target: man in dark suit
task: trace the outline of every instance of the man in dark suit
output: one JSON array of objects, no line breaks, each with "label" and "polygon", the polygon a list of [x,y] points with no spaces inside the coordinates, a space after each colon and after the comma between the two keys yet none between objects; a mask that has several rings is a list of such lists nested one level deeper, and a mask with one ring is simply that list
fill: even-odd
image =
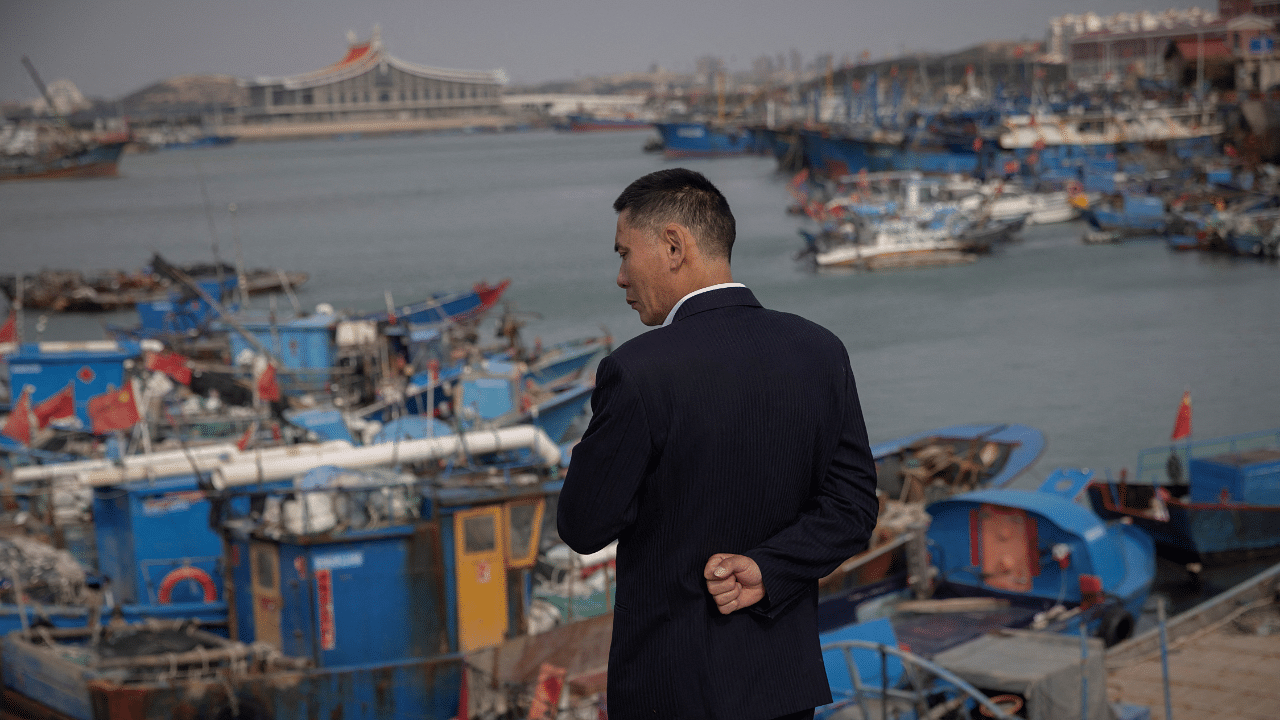
[{"label": "man in dark suit", "polygon": [[876,520],[875,470],[847,353],[834,334],[802,318],[764,309],[744,286],[732,282],[729,262],[736,224],[723,194],[701,175],[683,168],[655,172],[632,183],[613,204],[618,215],[615,249],[622,260],[617,282],[645,325],[662,326],[630,340],[600,362],[592,401],[593,417],[572,459],[559,501],[558,526],[562,540],[579,553],[591,553],[618,539],[616,600],[607,689],[610,720],[635,718],[764,720],[812,716],[813,707],[830,702],[816,625],[817,580],[865,547]]}]

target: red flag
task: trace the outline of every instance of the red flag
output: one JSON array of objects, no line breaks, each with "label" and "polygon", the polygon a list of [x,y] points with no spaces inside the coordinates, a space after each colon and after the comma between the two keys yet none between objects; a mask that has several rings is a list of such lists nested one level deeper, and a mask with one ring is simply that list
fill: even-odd
[{"label": "red flag", "polygon": [[543,663],[540,668],[534,697],[530,707],[528,718],[532,720],[539,720],[550,716],[558,705],[563,689],[566,670],[548,663]]},{"label": "red flag", "polygon": [[89,399],[87,408],[92,425],[93,433],[100,434],[116,430],[122,430],[130,428],[140,420],[132,389],[131,383],[126,379],[122,388],[109,390],[105,393]]},{"label": "red flag", "polygon": [[1179,406],[1173,430],[1171,436],[1171,440],[1175,441],[1190,436],[1191,432],[1191,425],[1192,411],[1189,391],[1184,391],[1183,397]]},{"label": "red flag", "polygon": [[36,417],[39,428],[45,428],[54,420],[76,416],[76,410],[74,396],[74,382],[69,382],[63,389],[36,405],[33,411]]},{"label": "red flag", "polygon": [[280,388],[276,378],[276,372],[273,365],[269,364],[260,376],[257,382],[257,388],[259,395],[263,400],[272,401],[278,401],[281,396]]},{"label": "red flag", "polygon": [[16,342],[17,338],[16,325],[16,311],[11,310],[7,319],[3,326],[0,326],[0,342],[6,343],[11,342]]},{"label": "red flag", "polygon": [[167,351],[160,353],[153,353],[148,355],[146,366],[148,370],[159,371],[164,373],[173,379],[185,385],[190,385],[192,372],[187,364],[188,358],[171,351]]},{"label": "red flag", "polygon": [[246,450],[252,439],[255,429],[255,424],[251,423],[241,438],[237,442],[237,448],[242,452]]},{"label": "red flag", "polygon": [[25,387],[18,402],[12,409],[0,433],[21,443],[28,446],[31,442],[30,403],[29,391]]}]

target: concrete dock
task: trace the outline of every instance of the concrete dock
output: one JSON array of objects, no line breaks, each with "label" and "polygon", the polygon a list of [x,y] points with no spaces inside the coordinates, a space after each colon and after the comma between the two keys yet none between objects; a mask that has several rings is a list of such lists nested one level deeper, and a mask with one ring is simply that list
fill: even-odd
[{"label": "concrete dock", "polygon": [[[1276,594],[1280,588],[1280,564],[1236,588],[1168,620],[1167,624],[1171,719],[1212,718],[1216,720],[1273,720],[1280,716],[1280,603]],[[1158,627],[1112,648],[1107,654],[1108,700],[1150,707],[1152,720],[1166,720],[1159,632]]]}]

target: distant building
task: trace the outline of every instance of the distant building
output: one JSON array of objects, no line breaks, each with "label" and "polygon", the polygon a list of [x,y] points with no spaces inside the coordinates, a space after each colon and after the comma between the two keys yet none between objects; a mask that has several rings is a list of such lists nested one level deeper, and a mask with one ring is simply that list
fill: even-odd
[{"label": "distant building", "polygon": [[501,108],[501,92],[508,79],[502,70],[484,71],[442,69],[422,66],[392,57],[383,47],[377,27],[367,42],[358,42],[353,32],[348,34],[348,50],[341,61],[316,71],[288,77],[260,78],[244,83],[248,91],[248,105],[240,111],[243,123],[310,123],[406,120],[471,115],[497,114]]},{"label": "distant building", "polygon": [[1120,13],[1105,18],[1092,13],[1062,16],[1051,21],[1049,54],[1061,57],[1068,65],[1068,77],[1075,82],[1115,82],[1126,76],[1165,78],[1169,71],[1165,61],[1171,46],[1180,42],[1205,40],[1224,41],[1226,33],[1225,24],[1215,13],[1197,8],[1184,10],[1170,10],[1159,12]]},{"label": "distant building", "polygon": [[1090,13],[1053,18],[1049,33],[1049,58],[1067,62],[1069,79],[1081,83],[1116,83],[1127,76],[1164,80],[1180,86],[1194,86],[1200,77],[1208,84],[1221,89],[1253,90],[1268,89],[1280,81],[1280,58],[1275,51],[1276,19],[1280,17],[1280,0],[1219,0],[1217,14],[1197,8],[1159,12],[1120,13],[1106,18]]}]

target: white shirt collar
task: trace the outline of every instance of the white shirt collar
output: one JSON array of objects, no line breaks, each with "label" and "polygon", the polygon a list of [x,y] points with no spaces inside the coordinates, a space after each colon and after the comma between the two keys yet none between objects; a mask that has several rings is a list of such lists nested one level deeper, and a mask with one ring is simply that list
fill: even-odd
[{"label": "white shirt collar", "polygon": [[727,288],[745,288],[744,284],[736,282],[730,283],[722,283],[704,287],[689,293],[679,300],[671,310],[662,324],[662,328],[668,326],[673,320],[683,303],[692,297],[705,292]]}]

